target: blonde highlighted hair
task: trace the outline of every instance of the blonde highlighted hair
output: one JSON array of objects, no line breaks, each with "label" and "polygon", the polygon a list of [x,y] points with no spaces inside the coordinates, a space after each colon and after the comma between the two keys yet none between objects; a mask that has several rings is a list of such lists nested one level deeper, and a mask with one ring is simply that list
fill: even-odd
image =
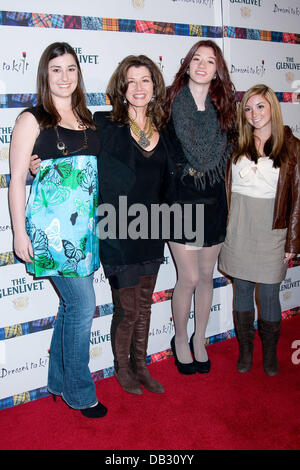
[{"label": "blonde highlighted hair", "polygon": [[264,84],[257,84],[246,91],[239,105],[237,114],[238,128],[238,139],[237,146],[233,154],[233,158],[234,164],[243,155],[256,162],[260,156],[255,146],[254,135],[254,127],[247,121],[245,113],[245,108],[248,101],[253,95],[260,95],[264,97],[270,105],[271,115],[271,136],[265,144],[264,152],[274,161],[273,166],[275,167],[280,167],[281,163],[284,159],[284,152],[282,152],[284,145],[284,126],[280,104],[273,90]]}]

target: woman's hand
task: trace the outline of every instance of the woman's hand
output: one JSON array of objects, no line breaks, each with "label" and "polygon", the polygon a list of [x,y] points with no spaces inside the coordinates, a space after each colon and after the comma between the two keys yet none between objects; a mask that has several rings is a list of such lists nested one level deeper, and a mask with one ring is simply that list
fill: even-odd
[{"label": "woman's hand", "polygon": [[294,253],[285,253],[285,256],[283,261],[284,263],[288,263],[291,259],[295,257],[297,255]]},{"label": "woman's hand", "polygon": [[27,234],[25,233],[21,234],[17,233],[14,236],[14,250],[16,255],[22,260],[26,262],[32,262],[32,260],[33,256],[34,256],[31,242]]},{"label": "woman's hand", "polygon": [[38,172],[41,161],[41,159],[39,159],[38,155],[32,155],[30,158],[30,163],[29,168],[32,174],[35,176]]}]

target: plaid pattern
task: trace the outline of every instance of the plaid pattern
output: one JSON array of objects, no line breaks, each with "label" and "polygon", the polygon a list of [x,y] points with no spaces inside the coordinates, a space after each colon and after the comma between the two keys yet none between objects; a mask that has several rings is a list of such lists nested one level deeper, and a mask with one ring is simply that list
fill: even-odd
[{"label": "plaid pattern", "polygon": [[218,37],[222,37],[222,32],[223,34],[222,27],[208,26],[207,29],[207,36],[210,37],[214,37],[214,38]]},{"label": "plaid pattern", "polygon": [[235,38],[235,27],[230,26],[226,26],[224,29],[224,36],[227,37]]},{"label": "plaid pattern", "polygon": [[3,12],[4,14],[2,21],[3,21],[3,24],[7,25],[26,26],[30,26],[32,14],[27,12],[11,12],[7,11],[9,12]]},{"label": "plaid pattern", "polygon": [[260,40],[260,30],[256,29],[247,29],[247,39],[250,40]]},{"label": "plaid pattern", "polygon": [[15,406],[21,404],[26,403],[31,401],[30,394],[29,392],[26,392],[16,395],[13,396],[13,406]]},{"label": "plaid pattern", "polygon": [[33,27],[42,27],[51,28],[52,26],[52,19],[51,15],[47,14],[32,13],[32,19],[31,23]]},{"label": "plaid pattern", "polygon": [[37,99],[35,94],[11,94],[13,95],[8,95],[8,103],[9,107],[17,107],[15,108],[22,107],[28,107],[33,106],[37,103]]},{"label": "plaid pattern", "polygon": [[93,381],[97,381],[103,379],[104,377],[104,375],[103,370],[98,370],[100,371],[96,371],[92,373],[91,374]]},{"label": "plaid pattern", "polygon": [[278,32],[272,31],[271,33],[271,37],[273,42],[283,42],[283,34],[282,32]]},{"label": "plaid pattern", "polygon": [[291,92],[283,92],[283,96],[282,98],[283,102],[287,102],[292,103],[293,101],[293,93]]},{"label": "plaid pattern", "polygon": [[119,31],[119,26],[118,19],[108,18],[103,18],[103,30],[106,31]]},{"label": "plaid pattern", "polygon": [[103,28],[103,23],[102,18],[92,17],[82,17],[81,19],[82,29],[85,30],[102,30]]},{"label": "plaid pattern", "polygon": [[236,102],[240,103],[239,102],[243,99],[242,98],[245,92],[241,91],[237,91],[239,92],[236,92],[235,97]]},{"label": "plaid pattern", "polygon": [[136,32],[136,22],[135,20],[125,19],[120,19],[118,20],[119,26],[119,31],[122,32]]},{"label": "plaid pattern", "polygon": [[[7,188],[8,186],[7,176],[5,175],[0,175],[0,188]],[[1,257],[7,254],[5,253],[1,254],[0,255],[0,265],[1,267],[1,262],[2,258]]]},{"label": "plaid pattern", "polygon": [[272,35],[271,31],[262,30],[260,31],[261,35],[261,40],[266,41],[271,41],[272,39]]},{"label": "plaid pattern", "polygon": [[20,324],[16,324],[18,325],[7,326],[9,327],[4,327],[4,335],[5,339],[9,339],[23,335],[22,325]]},{"label": "plaid pattern", "polygon": [[247,37],[247,32],[246,28],[242,28],[236,27],[235,30],[235,37],[239,39],[246,39]]},{"label": "plaid pattern", "polygon": [[73,16],[65,15],[64,18],[64,28],[67,29],[81,29],[81,17],[79,16]]},{"label": "plaid pattern", "polygon": [[202,28],[202,26],[198,25],[189,25],[189,32],[190,36],[193,36],[202,37],[203,33]]},{"label": "plaid pattern", "polygon": [[189,24],[177,24],[176,22],[174,30],[175,34],[175,35],[184,36],[189,36],[190,33]]},{"label": "plaid pattern", "polygon": [[64,28],[64,15],[54,14],[52,14],[51,17],[52,24],[52,28]]},{"label": "plaid pattern", "polygon": [[109,367],[104,369],[103,370],[103,378],[107,378],[113,376],[114,369],[113,367]]},{"label": "plaid pattern", "polygon": [[154,29],[154,33],[157,34],[163,34],[174,35],[175,31],[174,24],[172,23],[157,22],[153,22]]},{"label": "plaid pattern", "polygon": [[202,27],[202,33],[203,37],[209,37],[208,32],[208,27],[204,25]]},{"label": "plaid pattern", "polygon": [[46,330],[51,329],[54,327],[55,319],[57,317],[53,316],[52,317],[44,318],[36,320],[29,322],[29,332],[32,333]]},{"label": "plaid pattern", "polygon": [[300,44],[300,34],[295,34],[294,36],[295,40],[295,44]]},{"label": "plaid pattern", "polygon": [[292,33],[282,33],[283,35],[283,42],[285,43],[289,43],[294,44],[295,42],[295,35]]},{"label": "plaid pattern", "polygon": [[99,311],[99,317],[107,316],[108,315],[112,315],[113,313],[113,304],[111,303],[107,304],[105,304],[103,305],[97,306],[97,310]]},{"label": "plaid pattern", "polygon": [[153,34],[154,34],[154,28],[153,21],[144,21],[136,20],[136,32],[140,33]]},{"label": "plaid pattern", "polygon": [[214,278],[213,281],[213,289],[225,286],[229,284],[231,284],[231,282],[227,277],[223,276],[223,277]]},{"label": "plaid pattern", "polygon": [[[9,265],[14,264],[14,253],[11,251],[12,252],[0,253],[0,267]],[[1,185],[1,179],[0,182],[0,188],[7,187]],[[3,176],[2,174],[1,176]]]},{"label": "plaid pattern", "polygon": [[173,293],[173,289],[168,289],[166,290],[160,291],[153,293],[152,298],[152,303],[158,303],[166,301],[171,299]]},{"label": "plaid pattern", "polygon": [[105,93],[87,93],[86,97],[87,105],[88,106],[99,106],[106,105],[106,97]]},{"label": "plaid pattern", "polygon": [[165,359],[170,355],[167,355],[166,351],[160,351],[162,352],[155,353],[150,356],[147,356],[146,361],[147,365],[148,364],[154,363]]}]

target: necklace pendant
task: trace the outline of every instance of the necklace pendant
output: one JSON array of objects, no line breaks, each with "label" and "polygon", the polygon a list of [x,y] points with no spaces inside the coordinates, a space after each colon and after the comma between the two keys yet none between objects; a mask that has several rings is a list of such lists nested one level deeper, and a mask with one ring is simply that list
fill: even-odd
[{"label": "necklace pendant", "polygon": [[150,141],[147,137],[144,131],[142,129],[140,132],[140,138],[138,142],[143,148],[145,148],[149,146],[150,145]]},{"label": "necklace pendant", "polygon": [[61,151],[64,151],[65,149],[65,145],[63,141],[59,140],[57,142],[57,149]]}]

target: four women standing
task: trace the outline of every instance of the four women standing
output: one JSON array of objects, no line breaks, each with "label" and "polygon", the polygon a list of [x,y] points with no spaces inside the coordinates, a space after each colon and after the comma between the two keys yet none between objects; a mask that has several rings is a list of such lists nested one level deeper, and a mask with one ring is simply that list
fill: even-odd
[{"label": "four women standing", "polygon": [[[212,301],[212,273],[226,234],[227,208],[225,185],[225,169],[236,140],[236,112],[233,87],[221,50],[213,41],[199,41],[189,51],[168,91],[167,109],[165,109],[165,90],[162,76],[155,64],[145,56],[129,56],[120,63],[110,81],[108,91],[112,106],[111,113],[96,113],[93,120],[84,103],[82,81],[79,64],[73,49],[65,43],[54,43],[42,55],[38,71],[39,105],[21,114],[14,129],[11,148],[11,182],[9,192],[16,254],[28,263],[28,270],[38,276],[48,276],[59,291],[60,305],[51,345],[48,388],[54,394],[61,395],[70,406],[81,410],[88,417],[103,417],[107,410],[96,398],[94,385],[89,370],[89,337],[95,306],[93,287],[93,272],[99,267],[98,246],[95,236],[95,211],[98,204],[97,156],[102,142],[98,165],[101,202],[111,204],[120,212],[120,196],[126,196],[128,206],[139,202],[150,210],[151,204],[163,203],[174,180],[174,163],[180,182],[172,202],[192,203],[194,225],[196,204],[204,204],[204,240],[202,246],[191,245],[189,240],[171,235],[170,247],[175,261],[178,277],[172,300],[175,334],[171,343],[179,373],[188,374],[210,372],[210,361],[205,350],[205,334]],[[287,260],[299,252],[299,141],[283,126],[278,102],[268,87],[259,86],[246,93],[239,110],[239,138],[232,165],[228,166],[228,198],[230,209],[228,232],[220,260],[220,268],[235,278],[235,325],[240,346],[239,371],[244,372],[250,369],[253,348],[254,320],[253,291],[255,282],[259,282],[261,308],[260,333],[263,341],[265,370],[270,376],[278,372],[276,349],[280,327],[279,283],[284,279]],[[105,273],[110,281],[115,312],[112,319],[111,336],[116,378],[125,391],[136,394],[142,393],[141,385],[155,393],[164,393],[164,387],[149,374],[146,363],[152,296],[163,255],[164,240],[145,237],[125,240],[100,235],[100,252]],[[42,160],[41,168],[33,184],[25,218],[25,181],[32,152],[39,154]],[[195,332],[188,344],[187,325],[193,293],[195,297]],[[265,244],[275,249],[265,250]],[[260,253],[265,255],[263,265]],[[243,262],[247,256],[251,263]]]}]

